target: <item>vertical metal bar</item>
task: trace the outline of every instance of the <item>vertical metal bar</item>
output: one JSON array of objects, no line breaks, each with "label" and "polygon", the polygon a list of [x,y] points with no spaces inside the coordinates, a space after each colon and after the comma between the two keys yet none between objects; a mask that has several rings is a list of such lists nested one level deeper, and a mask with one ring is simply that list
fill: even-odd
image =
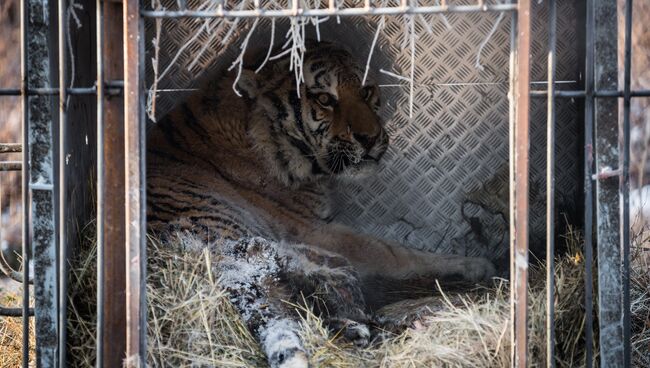
[{"label": "vertical metal bar", "polygon": [[[515,65],[517,34],[517,14],[512,12],[511,17],[510,42],[509,71],[509,89],[508,93],[509,105],[509,146],[509,232],[510,236],[509,243],[509,252],[510,260],[515,259],[515,254],[514,237],[511,236],[514,234],[514,201],[515,197],[514,176],[514,143],[515,121],[516,110],[515,95],[515,80],[516,78]],[[515,305],[514,293],[512,290],[515,278],[515,271],[511,261],[510,274],[510,284],[511,288],[510,297],[510,312],[511,342],[510,361],[512,366],[514,366],[515,358],[515,344],[514,340],[515,336],[514,324],[515,318]]]},{"label": "vertical metal bar", "polygon": [[625,5],[625,34],[624,57],[624,100],[622,150],[621,154],[622,158],[622,173],[619,186],[621,202],[620,211],[622,211],[621,220],[621,246],[623,253],[623,331],[624,359],[623,366],[627,367],[631,366],[631,319],[630,290],[630,243],[629,182],[630,144],[630,107],[631,57],[632,17],[633,0],[626,0]]},{"label": "vertical metal bar", "polygon": [[[103,333],[103,354],[100,358],[104,367],[121,367],[126,356],[126,309],[125,305],[126,295],[126,261],[127,257],[125,243],[125,145],[124,122],[124,103],[122,94],[108,97],[105,93],[103,122],[104,126],[104,156],[100,159],[104,160],[104,184],[103,188],[104,206],[104,251],[103,259],[104,279],[103,302],[104,306]],[[123,5],[121,1],[113,0],[103,0],[103,72],[105,81],[122,80],[124,68],[123,61]]]},{"label": "vertical metal bar", "polygon": [[22,328],[22,364],[23,368],[29,368],[29,281],[30,277],[29,272],[29,249],[30,245],[29,238],[30,205],[29,192],[29,133],[29,98],[27,93],[29,88],[28,77],[28,48],[29,14],[27,0],[20,0],[20,12],[21,16],[20,31],[21,46],[20,50],[21,56],[21,106],[23,115],[22,128],[22,204],[23,208],[22,235],[22,257],[23,279],[23,291],[22,314],[23,321]]},{"label": "vertical metal bar", "polygon": [[144,367],[146,360],[146,306],[145,302],[146,228],[146,196],[145,145],[145,118],[143,104],[144,83],[142,79],[144,62],[144,33],[143,20],[140,13],[139,0],[124,0],[124,30],[125,124],[126,141],[125,145],[126,167],[126,215],[127,279],[126,301],[127,311],[127,367]]},{"label": "vertical metal bar", "polygon": [[594,0],[587,0],[586,7],[586,26],[585,71],[585,87],[586,95],[585,99],[584,153],[584,199],[585,203],[584,220],[584,245],[585,267],[585,368],[591,368],[593,364],[593,298],[592,287],[593,283],[592,266],[593,256],[592,252],[593,198],[592,177],[593,153],[593,129],[594,107],[594,39],[595,21]]},{"label": "vertical metal bar", "polygon": [[[59,330],[58,311],[60,291],[57,285],[56,218],[55,214],[56,202],[53,185],[55,178],[53,159],[54,149],[53,122],[56,113],[50,96],[31,96],[26,101],[27,132],[25,139],[26,164],[25,168],[26,184],[26,199],[24,211],[28,216],[24,236],[29,245],[25,251],[32,252],[33,262],[34,303],[36,348],[36,366],[53,367],[57,365],[58,357],[58,334]],[[48,88],[52,86],[51,54],[52,34],[51,2],[43,0],[26,0],[27,11],[26,26],[29,30],[26,35],[26,45],[29,49],[25,50],[27,63],[25,69],[26,85]]]},{"label": "vertical metal bar", "polygon": [[528,269],[528,232],[529,202],[529,109],[530,97],[529,93],[530,85],[530,28],[531,6],[530,0],[521,0],[518,5],[517,18],[517,39],[514,95],[515,101],[514,158],[514,177],[510,179],[514,182],[514,220],[511,224],[511,247],[514,246],[514,256],[511,260],[511,268],[514,268],[514,278],[511,282],[511,291],[514,301],[514,327],[515,359],[513,363],[515,367],[527,367],[527,301]]},{"label": "vertical metal bar", "polygon": [[102,0],[96,0],[96,61],[97,65],[96,78],[97,96],[96,94],[97,132],[97,136],[96,140],[97,148],[97,174],[97,179],[96,194],[97,198],[96,229],[97,253],[97,285],[96,298],[97,302],[96,339],[96,368],[103,368],[104,337],[104,306],[105,302],[104,295],[105,274],[104,269],[104,186],[104,126],[103,122],[104,114],[104,75],[103,52],[103,4]]},{"label": "vertical metal bar", "polygon": [[556,37],[557,7],[555,0],[549,0],[548,4],[549,8],[549,25],[547,87],[547,155],[546,159],[547,167],[546,190],[546,219],[547,223],[546,234],[546,288],[547,292],[546,299],[546,309],[547,313],[546,322],[546,351],[547,367],[551,368],[555,368],[555,356],[554,305],[554,282],[555,218],[554,219],[555,208],[555,107]]},{"label": "vertical metal bar", "polygon": [[67,80],[66,29],[66,0],[58,0],[58,39],[59,95],[59,176],[58,186],[59,190],[59,263],[59,338],[58,342],[59,354],[59,367],[66,367],[66,343],[67,328],[66,324],[67,302],[67,222],[68,224],[66,195],[67,187],[66,168],[67,116],[66,112],[67,108],[67,95],[66,86]]},{"label": "vertical metal bar", "polygon": [[[596,210],[596,235],[598,291],[599,356],[601,367],[619,367],[623,365],[623,309],[622,304],[623,284],[621,272],[620,217],[619,179],[609,173],[619,165],[619,139],[618,100],[601,98],[594,101],[594,147]],[[617,3],[609,0],[595,0],[594,47],[594,90],[618,90],[618,38],[611,35],[618,35]]]}]

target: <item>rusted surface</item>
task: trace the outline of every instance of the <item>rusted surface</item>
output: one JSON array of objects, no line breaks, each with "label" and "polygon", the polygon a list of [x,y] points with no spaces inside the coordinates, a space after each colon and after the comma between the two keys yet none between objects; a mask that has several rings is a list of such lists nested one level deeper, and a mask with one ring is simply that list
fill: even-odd
[{"label": "rusted surface", "polygon": [[530,52],[530,27],[531,5],[529,0],[520,0],[517,16],[517,32],[514,89],[515,115],[514,138],[514,178],[511,178],[511,185],[514,185],[514,204],[511,228],[511,245],[513,249],[511,263],[512,274],[511,290],[514,307],[514,319],[512,335],[514,344],[514,359],[512,363],[516,367],[527,367],[527,291],[528,265],[529,173],[529,126]]},{"label": "rusted surface", "polygon": [[125,129],[125,151],[126,165],[125,169],[126,231],[127,262],[126,283],[127,367],[145,366],[145,342],[146,330],[144,326],[145,320],[145,252],[145,201],[144,132],[144,110],[142,97],[144,85],[143,76],[143,45],[144,29],[138,0],[125,0],[123,11],[124,33]]},{"label": "rusted surface", "polygon": [[[120,367],[126,355],[126,322],[125,293],[126,281],[125,214],[125,191],[124,110],[123,94],[105,98],[104,103],[104,186],[103,190],[104,202],[104,284],[103,355],[101,359],[104,367]],[[123,67],[122,6],[121,2],[109,1],[103,5],[104,73],[105,81],[122,79]]]}]

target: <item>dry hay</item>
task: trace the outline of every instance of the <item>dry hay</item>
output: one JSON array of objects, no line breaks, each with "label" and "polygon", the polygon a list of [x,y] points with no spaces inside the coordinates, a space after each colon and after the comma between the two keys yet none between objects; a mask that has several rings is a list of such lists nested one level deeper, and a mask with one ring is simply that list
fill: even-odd
[{"label": "dry hay", "polygon": [[[294,305],[300,315],[303,339],[315,367],[409,367],[432,366],[457,367],[509,367],[510,342],[508,325],[509,311],[509,297],[506,280],[499,280],[493,287],[477,289],[467,293],[443,293],[427,299],[401,302],[383,309],[377,313],[385,318],[400,321],[411,326],[395,334],[385,333],[386,338],[364,349],[356,348],[325,329],[320,318],[301,305]],[[219,279],[212,266],[212,255],[206,251],[181,249],[180,245],[164,246],[150,237],[147,292],[148,302],[148,362],[153,366],[193,367],[198,366],[239,367],[266,367],[265,357],[219,285]],[[558,367],[584,366],[584,261],[579,234],[570,231],[566,236],[567,254],[556,258],[556,350]],[[92,366],[94,361],[94,330],[95,249],[78,255],[71,278],[73,294],[70,299],[69,348],[75,367]],[[650,277],[648,252],[640,251],[649,244],[647,237],[638,236],[634,247],[631,288],[634,366],[650,366]],[[545,366],[545,268],[531,265],[530,309],[530,360],[533,366]],[[596,356],[599,346],[594,345]],[[593,323],[597,327],[597,315]]]},{"label": "dry hay", "polygon": [[[20,367],[22,363],[22,317],[4,317],[0,316],[0,367]],[[18,308],[22,306],[22,296],[12,291],[5,290],[0,286],[0,305],[7,307]],[[30,367],[34,362],[35,355],[34,326],[33,320],[31,318],[29,328],[29,347]]]}]

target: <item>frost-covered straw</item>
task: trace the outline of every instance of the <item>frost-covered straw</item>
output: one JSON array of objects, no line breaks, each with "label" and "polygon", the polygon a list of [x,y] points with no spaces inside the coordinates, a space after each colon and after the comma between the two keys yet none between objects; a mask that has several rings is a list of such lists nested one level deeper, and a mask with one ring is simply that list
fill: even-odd
[{"label": "frost-covered straw", "polygon": [[481,57],[483,49],[487,44],[498,28],[499,25],[504,16],[504,13],[500,13],[496,21],[489,32],[488,33],[485,38],[479,46],[476,57],[475,67],[480,70],[484,70],[484,69],[480,62]]},{"label": "frost-covered straw", "polygon": [[260,72],[263,67],[265,66],[269,59],[271,55],[273,48],[274,44],[275,32],[275,18],[271,18],[271,33],[269,47],[266,55],[265,58],[258,68],[255,71],[256,74]]},{"label": "frost-covered straw", "polygon": [[256,18],[251,28],[240,47],[241,51],[238,57],[231,65],[228,69],[229,72],[237,66],[237,74],[232,86],[233,90],[237,96],[241,97],[241,95],[237,88],[237,84],[240,78],[243,67],[243,58],[245,53],[252,34],[253,34],[258,24],[260,18]]},{"label": "frost-covered straw", "polygon": [[366,84],[367,77],[369,70],[370,65],[372,56],[374,52],[374,49],[380,33],[383,28],[384,28],[385,22],[385,17],[381,17],[371,44],[371,47],[368,56],[365,68],[365,70],[363,78],[362,85]]}]

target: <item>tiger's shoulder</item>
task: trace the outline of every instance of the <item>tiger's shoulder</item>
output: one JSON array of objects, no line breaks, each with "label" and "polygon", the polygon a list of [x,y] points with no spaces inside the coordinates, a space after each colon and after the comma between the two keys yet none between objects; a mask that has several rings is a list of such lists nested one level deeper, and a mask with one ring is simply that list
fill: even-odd
[{"label": "tiger's shoulder", "polygon": [[[251,236],[269,236],[269,233],[281,234],[310,222],[330,218],[331,211],[329,187],[319,182],[308,183],[299,187],[289,187],[279,182],[260,155],[255,143],[263,140],[253,136],[259,131],[250,129],[251,124],[265,124],[255,120],[268,119],[273,109],[279,106],[265,106],[265,111],[260,112],[255,92],[281,99],[289,93],[281,93],[285,86],[276,84],[273,93],[261,85],[246,86],[248,79],[242,78],[237,82],[241,89],[233,88],[236,78],[232,76],[226,76],[209,82],[150,129],[147,142],[148,202],[152,217],[159,220],[156,227],[168,227],[173,222],[175,228],[206,230],[213,226],[237,237]],[[172,197],[179,198],[173,205]],[[237,227],[246,227],[241,233]],[[243,96],[238,96],[236,90]]]}]

